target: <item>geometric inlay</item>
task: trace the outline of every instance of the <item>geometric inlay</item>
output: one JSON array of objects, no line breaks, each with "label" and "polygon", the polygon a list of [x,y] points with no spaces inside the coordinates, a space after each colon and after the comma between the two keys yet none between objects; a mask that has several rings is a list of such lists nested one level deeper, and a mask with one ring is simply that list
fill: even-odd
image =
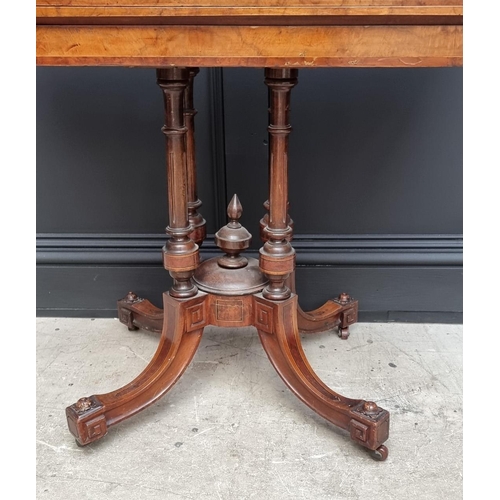
[{"label": "geometric inlay", "polygon": [[357,316],[356,311],[355,309],[351,309],[345,312],[344,313],[344,320],[345,324],[350,325],[356,322],[357,320]]},{"label": "geometric inlay", "polygon": [[243,304],[243,300],[239,299],[217,299],[216,302],[215,307],[216,321],[227,322],[241,323],[244,319]]},{"label": "geometric inlay", "polygon": [[102,415],[88,422],[85,422],[86,432],[89,440],[93,440],[106,434],[107,430],[106,420],[104,415]]},{"label": "geometric inlay", "polygon": [[205,300],[203,303],[197,304],[191,306],[186,309],[186,326],[187,332],[190,332],[202,328],[206,325]]},{"label": "geometric inlay", "polygon": [[353,419],[350,422],[350,433],[351,439],[360,443],[367,443],[368,437],[369,427],[364,424]]},{"label": "geometric inlay", "polygon": [[271,334],[273,331],[273,307],[256,301],[255,304],[255,322],[254,326],[258,329]]}]

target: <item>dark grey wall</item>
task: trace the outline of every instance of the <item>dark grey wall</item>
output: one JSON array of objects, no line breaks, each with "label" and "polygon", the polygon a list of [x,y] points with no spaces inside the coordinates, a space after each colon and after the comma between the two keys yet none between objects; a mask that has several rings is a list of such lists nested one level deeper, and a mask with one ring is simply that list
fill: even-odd
[{"label": "dark grey wall", "polygon": [[[292,93],[291,117],[293,132],[290,138],[290,202],[297,233],[362,234],[462,234],[462,69],[303,69],[299,75],[299,83]],[[260,199],[265,199],[267,186],[267,99],[261,71],[252,69],[225,70],[226,147],[229,191],[249,192],[248,225],[256,222],[263,211],[260,204],[251,202],[256,192]]]},{"label": "dark grey wall", "polygon": [[[462,70],[458,68],[422,69],[303,69],[292,95],[292,123],[294,130],[290,138],[290,198],[298,255],[297,285],[303,307],[313,307],[344,289],[359,298],[362,320],[462,321]],[[158,303],[162,293],[169,285],[169,276],[161,267],[161,248],[168,216],[166,207],[162,99],[153,70],[120,68],[37,68],[37,147],[38,315],[113,316],[116,301],[131,288]],[[244,206],[243,221],[255,236],[252,248],[258,249],[258,222],[263,213],[262,203],[267,197],[267,93],[262,70],[246,69],[202,70],[196,81],[196,118],[199,191],[210,234],[221,225],[228,197],[237,191]],[[214,255],[213,243],[204,244],[204,256]]]},{"label": "dark grey wall", "polygon": [[[163,124],[163,98],[156,84],[155,71],[149,69],[91,68],[37,68],[37,232],[42,233],[162,233],[168,221],[166,193],[166,171],[164,167],[164,137],[160,130]],[[197,116],[200,183],[200,195],[204,201],[204,211],[209,215],[213,212],[211,160],[210,153],[210,115],[206,111]],[[197,77],[196,102],[209,103],[207,75],[205,70]],[[213,230],[213,218],[209,217],[210,223],[209,230]]]}]

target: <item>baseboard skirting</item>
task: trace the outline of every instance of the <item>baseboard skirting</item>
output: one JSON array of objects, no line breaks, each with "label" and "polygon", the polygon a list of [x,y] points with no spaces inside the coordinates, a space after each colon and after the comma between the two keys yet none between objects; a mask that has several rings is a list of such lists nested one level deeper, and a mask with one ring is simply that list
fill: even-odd
[{"label": "baseboard skirting", "polygon": [[[463,304],[462,239],[456,236],[353,236],[298,235],[294,240],[297,256],[297,288],[301,305],[306,309],[313,309],[342,292],[348,292],[359,300],[359,316],[361,321],[402,322],[461,323]],[[171,278],[161,265],[161,249],[165,242],[165,235],[39,235],[37,242],[37,316],[88,317],[116,317],[116,301],[131,291],[151,300],[156,306],[161,306],[162,293],[171,287]],[[202,246],[202,259],[220,254],[210,238]],[[248,254],[258,257],[257,250]]]},{"label": "baseboard skirting", "polygon": [[[297,266],[442,266],[461,267],[463,263],[463,241],[460,235],[295,235],[293,245],[297,253]],[[37,238],[37,266],[48,266],[80,265],[89,266],[108,265],[131,266],[161,266],[162,261],[161,249],[166,240],[166,235],[52,234],[39,234]],[[220,251],[213,242],[213,235],[209,235],[201,249],[202,258],[206,259],[218,255]],[[252,250],[247,254],[254,257],[259,256],[257,250]]]}]

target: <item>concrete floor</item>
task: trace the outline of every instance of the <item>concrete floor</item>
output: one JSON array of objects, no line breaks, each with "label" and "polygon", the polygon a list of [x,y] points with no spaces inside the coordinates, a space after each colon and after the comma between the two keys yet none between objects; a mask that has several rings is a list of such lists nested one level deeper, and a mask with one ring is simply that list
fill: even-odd
[{"label": "concrete floor", "polygon": [[159,336],[144,331],[130,332],[116,320],[64,319],[37,319],[37,500],[107,499],[148,500],[165,499],[315,499],[461,499],[462,491],[462,325],[375,324],[355,324],[347,341],[342,341],[332,332],[303,338],[304,348],[315,371],[331,388],[347,396],[373,400],[391,412],[391,434],[388,442],[389,458],[384,462],[373,461],[367,452],[351,442],[346,433],[329,424],[293,396],[272,368],[253,329],[230,330],[207,328],[198,353],[180,381],[163,399],[134,417],[111,428],[104,439],[80,449],[67,430],[64,409],[80,397],[114,390],[127,383],[145,367],[156,347]]}]

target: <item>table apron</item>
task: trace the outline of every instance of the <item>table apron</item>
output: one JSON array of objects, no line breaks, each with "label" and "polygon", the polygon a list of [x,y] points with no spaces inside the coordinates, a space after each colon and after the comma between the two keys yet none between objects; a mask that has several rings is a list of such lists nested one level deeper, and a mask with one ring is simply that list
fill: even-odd
[{"label": "table apron", "polygon": [[152,26],[89,26],[37,25],[37,65],[58,66],[120,66],[155,67],[180,66],[215,67],[420,67],[461,66],[463,59],[463,27],[458,25],[356,26],[185,26],[174,25]]}]

